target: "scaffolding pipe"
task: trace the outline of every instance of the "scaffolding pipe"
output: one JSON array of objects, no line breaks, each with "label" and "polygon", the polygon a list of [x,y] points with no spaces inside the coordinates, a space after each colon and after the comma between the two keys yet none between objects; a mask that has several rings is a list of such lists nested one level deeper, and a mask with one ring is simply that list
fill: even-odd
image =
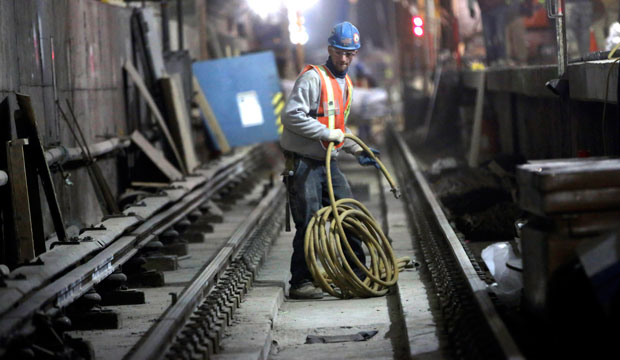
[{"label": "scaffolding pipe", "polygon": [[182,51],[184,47],[184,43],[183,22],[183,7],[182,0],[177,0],[177,25],[178,31],[177,29],[178,41],[178,51]]},{"label": "scaffolding pipe", "polygon": [[[45,159],[49,166],[56,164],[63,164],[68,162],[88,160],[79,147],[69,148],[63,146],[59,146],[54,148],[50,149],[45,152]],[[93,158],[105,155],[116,150],[128,147],[131,141],[127,139],[113,138],[111,139],[88,146],[88,148],[93,157]]]},{"label": "scaffolding pipe", "polygon": [[[87,160],[86,156],[84,155],[79,147],[71,148],[67,148],[63,146],[58,146],[45,151],[45,158],[49,167],[55,164],[62,164],[70,162]],[[129,139],[112,138],[108,140],[88,146],[90,152],[94,158],[102,156],[117,150],[127,148],[131,143]],[[0,186],[6,185],[8,181],[8,174],[4,171],[0,170]]]}]

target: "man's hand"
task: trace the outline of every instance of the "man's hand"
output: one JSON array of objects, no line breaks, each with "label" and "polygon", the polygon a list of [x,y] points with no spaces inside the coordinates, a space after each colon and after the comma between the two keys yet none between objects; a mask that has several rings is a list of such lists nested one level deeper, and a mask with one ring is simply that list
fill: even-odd
[{"label": "man's hand", "polygon": [[[363,150],[357,154],[357,158],[360,165],[365,166],[373,165],[374,166],[378,169],[380,169],[380,167],[376,160],[372,158],[370,154],[367,151]],[[380,151],[376,149],[372,148],[369,149],[374,153],[375,157],[380,155]]]},{"label": "man's hand", "polygon": [[345,136],[341,129],[330,129],[329,135],[328,136],[326,140],[338,144],[344,141]]}]

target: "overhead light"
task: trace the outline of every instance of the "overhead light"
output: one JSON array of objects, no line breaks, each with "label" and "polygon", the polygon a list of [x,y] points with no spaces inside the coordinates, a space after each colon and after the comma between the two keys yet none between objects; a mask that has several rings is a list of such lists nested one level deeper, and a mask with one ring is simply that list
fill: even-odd
[{"label": "overhead light", "polygon": [[303,12],[311,8],[317,4],[319,0],[284,0],[284,4],[289,11],[296,11]]},{"label": "overhead light", "polygon": [[265,19],[271,15],[277,14],[282,8],[283,4],[283,0],[246,0],[247,3],[251,10],[261,17],[263,19]]}]

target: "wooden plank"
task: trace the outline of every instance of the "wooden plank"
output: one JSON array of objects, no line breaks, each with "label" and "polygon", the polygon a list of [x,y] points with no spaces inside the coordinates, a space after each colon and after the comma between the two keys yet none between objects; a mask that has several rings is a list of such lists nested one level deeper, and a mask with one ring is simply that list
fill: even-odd
[{"label": "wooden plank", "polygon": [[130,183],[132,187],[138,187],[157,188],[162,188],[167,187],[171,184],[167,183],[159,182],[146,182],[138,181],[134,181]]},{"label": "wooden plank", "polygon": [[593,189],[585,189],[558,191],[542,193],[536,189],[526,186],[519,186],[519,205],[522,209],[541,216],[547,216],[551,214],[555,214],[577,212],[586,212],[620,210],[620,187],[616,187]]},{"label": "wooden plank", "polygon": [[170,117],[172,121],[173,135],[176,135],[178,141],[181,145],[185,163],[189,172],[195,169],[200,163],[197,158],[190,127],[190,120],[180,79],[178,74],[162,77],[161,81]]},{"label": "wooden plank", "polygon": [[[32,147],[31,149],[41,182],[43,188],[45,193],[55,230],[58,236],[59,241],[67,241],[63,217],[58,202],[56,193],[49,168],[45,158],[45,154],[39,134],[36,121],[34,110],[29,96],[16,93],[17,101],[20,108],[24,113],[24,121],[16,122],[16,126],[19,137],[28,137],[30,143]],[[37,251],[41,250],[41,246],[38,242],[34,244]],[[45,251],[45,245],[43,240],[42,251]]]},{"label": "wooden plank", "polygon": [[440,59],[436,68],[434,76],[434,83],[433,92],[431,97],[430,102],[426,110],[425,119],[423,127],[422,138],[422,142],[425,143],[427,139],[430,130],[431,122],[436,102],[443,69],[443,63]]},{"label": "wooden plank", "polygon": [[592,189],[599,188],[620,187],[620,159],[580,158],[573,159],[557,159],[545,161],[532,161],[518,167],[516,175],[517,181],[520,186],[525,186],[534,188],[541,192],[547,192],[563,190]]},{"label": "wooden plank", "polygon": [[163,117],[153,99],[137,70],[133,65],[130,60],[126,60],[124,67],[140,91],[141,94],[144,98],[156,119],[158,124],[162,130],[174,154],[176,160],[183,174],[187,174],[187,168],[172,137]]},{"label": "wooden plank", "polygon": [[203,115],[206,120],[209,129],[213,134],[220,148],[221,152],[225,154],[230,152],[231,148],[227,140],[225,135],[221,129],[212,109],[205,96],[198,82],[197,78],[193,75],[193,85],[196,96],[195,98]]},{"label": "wooden plank", "polygon": [[158,169],[162,171],[171,181],[175,180],[179,180],[183,178],[183,174],[178,170],[164,157],[162,153],[151,144],[141,133],[136,130],[131,134],[131,138],[134,143],[148,156]]},{"label": "wooden plank", "polygon": [[17,242],[16,250],[16,254],[8,254],[9,256],[16,255],[16,260],[17,264],[27,262],[35,257],[33,226],[30,214],[30,203],[28,195],[28,183],[25,162],[25,152],[24,147],[29,144],[28,138],[24,138],[6,142],[8,157],[8,169],[10,181],[12,203],[13,207],[14,231]]},{"label": "wooden plank", "polygon": [[[29,215],[33,233],[34,243],[39,246],[34,248],[44,253],[45,249],[43,246],[45,239],[43,216],[43,211],[40,192],[40,187],[38,173],[37,156],[38,158],[37,149],[33,146],[27,146],[25,149],[25,166],[28,192],[29,210]],[[30,133],[28,129],[23,129],[26,127],[25,112],[22,110],[17,110],[14,114],[17,136],[24,138],[28,138]]]},{"label": "wooden plank", "polygon": [[[9,254],[15,251],[9,251],[14,245],[15,236],[13,234],[12,204],[10,198],[10,186],[0,186],[0,217],[3,221],[0,224],[0,263],[5,264],[12,268],[15,264],[11,264]],[[11,108],[9,98],[5,97],[0,103],[0,170],[8,170],[7,162],[8,160],[6,142],[10,141],[12,136],[11,123]],[[2,9],[2,5],[0,5],[0,10]]]}]

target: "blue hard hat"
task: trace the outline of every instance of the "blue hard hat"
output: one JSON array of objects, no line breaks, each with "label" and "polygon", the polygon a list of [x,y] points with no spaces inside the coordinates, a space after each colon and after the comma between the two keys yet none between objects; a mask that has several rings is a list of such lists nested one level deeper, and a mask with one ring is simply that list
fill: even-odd
[{"label": "blue hard hat", "polygon": [[361,47],[360,36],[358,29],[354,25],[349,22],[343,22],[334,26],[328,39],[328,44],[333,47],[345,50],[356,50]]}]

